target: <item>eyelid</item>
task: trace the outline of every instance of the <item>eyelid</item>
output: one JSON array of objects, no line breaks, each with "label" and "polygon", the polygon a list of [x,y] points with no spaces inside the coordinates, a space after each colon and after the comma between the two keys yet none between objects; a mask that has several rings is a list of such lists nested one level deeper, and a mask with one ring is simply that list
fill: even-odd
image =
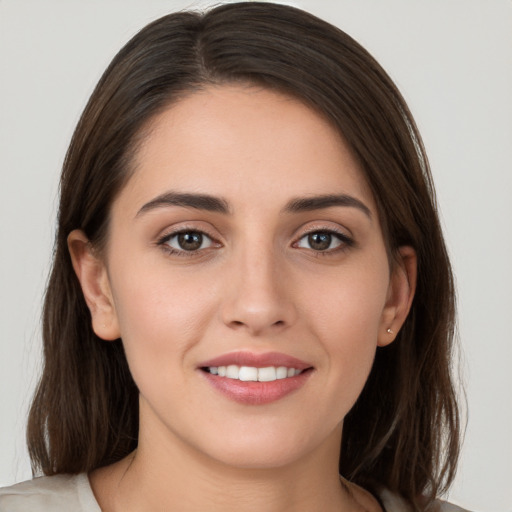
[{"label": "eyelid", "polygon": [[221,238],[217,231],[207,225],[203,222],[191,221],[185,221],[176,223],[161,230],[159,234],[155,238],[157,243],[163,240],[168,239],[175,235],[186,232],[196,232],[207,236],[213,240],[220,243],[219,238]]},{"label": "eyelid", "polygon": [[331,221],[312,221],[314,222],[309,222],[303,225],[298,229],[296,230],[296,234],[294,237],[295,241],[296,241],[303,237],[316,232],[329,232],[338,235],[343,239],[352,240],[353,242],[354,238],[349,229]]},{"label": "eyelid", "polygon": [[[195,230],[185,230],[169,234],[161,242],[168,245],[173,249],[177,251],[182,251],[191,253],[206,249],[214,245],[214,240],[207,234],[203,232]],[[188,234],[192,233],[201,235],[202,239],[203,238],[201,246],[204,244],[204,239],[209,240],[210,244],[208,247],[200,247],[197,249],[188,251],[185,249],[181,249],[178,247],[174,247],[171,243],[172,240],[179,238],[179,236],[183,234]]]},{"label": "eyelid", "polygon": [[[168,228],[158,235],[155,241],[155,245],[156,245],[169,254],[180,256],[189,256],[187,257],[197,256],[208,251],[209,249],[222,247],[223,243],[219,241],[219,237],[212,234],[210,230],[202,226],[193,225],[186,222]],[[211,240],[211,246],[204,248],[190,251],[174,248],[168,244],[169,240],[180,234],[189,232],[190,233],[199,233]]]},{"label": "eyelid", "polygon": [[338,238],[342,242],[348,244],[353,244],[353,239],[344,233],[340,231],[334,230],[332,228],[328,229],[315,229],[307,232],[301,235],[294,243],[296,243],[306,237],[316,233],[325,233],[333,235]]},{"label": "eyelid", "polygon": [[[329,222],[330,223],[310,223],[300,229],[300,234],[294,237],[292,247],[311,251],[318,255],[331,255],[339,251],[343,251],[355,245],[356,243],[352,235],[349,231]],[[298,243],[304,238],[312,234],[322,232],[331,234],[339,239],[341,243],[336,248],[320,251],[312,249],[298,247]]]}]

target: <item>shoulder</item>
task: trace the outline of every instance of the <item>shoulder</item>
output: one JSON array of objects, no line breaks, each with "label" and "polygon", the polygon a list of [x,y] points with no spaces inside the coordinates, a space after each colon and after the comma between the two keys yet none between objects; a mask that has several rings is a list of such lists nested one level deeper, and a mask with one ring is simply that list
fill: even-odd
[{"label": "shoulder", "polygon": [[78,475],[58,475],[47,477],[41,477],[0,489],[0,512],[24,512],[28,511],[35,512],[50,512],[66,510],[68,512],[101,512],[90,487],[87,475],[83,473]]},{"label": "shoulder", "polygon": [[[413,512],[411,508],[401,497],[386,490],[379,492],[379,496],[387,512]],[[433,512],[471,512],[453,504],[438,499],[430,510]]]}]

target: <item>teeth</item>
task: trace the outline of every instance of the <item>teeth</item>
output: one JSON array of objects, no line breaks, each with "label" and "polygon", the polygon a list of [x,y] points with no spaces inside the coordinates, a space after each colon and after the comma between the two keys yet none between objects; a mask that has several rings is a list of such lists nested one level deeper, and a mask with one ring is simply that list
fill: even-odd
[{"label": "teeth", "polygon": [[276,368],[274,367],[268,367],[264,368],[260,368],[258,371],[258,381],[263,382],[268,382],[277,380],[277,375]]},{"label": "teeth", "polygon": [[208,368],[209,373],[223,377],[244,381],[250,381],[269,382],[296,376],[303,372],[301,370],[282,366],[278,367],[273,366],[262,368],[232,365],[227,365],[229,366],[209,367]]},{"label": "teeth", "polygon": [[242,381],[257,381],[258,379],[258,369],[253,367],[248,367],[244,366],[239,369],[238,377],[234,377],[232,378],[237,378]]},{"label": "teeth", "polygon": [[235,365],[230,365],[226,367],[226,377],[229,378],[234,379],[238,379],[239,377],[239,367]]},{"label": "teeth", "polygon": [[278,367],[276,370],[276,379],[283,379],[287,377],[288,375],[288,368],[284,367]]}]

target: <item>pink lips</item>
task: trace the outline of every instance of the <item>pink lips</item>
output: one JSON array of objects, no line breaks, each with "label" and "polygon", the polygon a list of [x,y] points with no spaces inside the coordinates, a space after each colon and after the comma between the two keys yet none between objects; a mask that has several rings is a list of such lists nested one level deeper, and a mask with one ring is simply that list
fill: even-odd
[{"label": "pink lips", "polygon": [[200,364],[200,367],[213,367],[233,365],[255,367],[259,368],[271,366],[282,366],[291,367],[302,370],[311,367],[311,365],[294,357],[285,354],[274,352],[269,352],[260,354],[240,351],[232,353],[225,354]]},{"label": "pink lips", "polygon": [[206,371],[200,371],[204,378],[217,390],[230,399],[242,404],[251,405],[262,405],[276,401],[297,390],[304,385],[311,375],[311,365],[294,357],[282,353],[270,352],[259,354],[248,352],[237,352],[226,354],[204,362],[199,365],[199,370],[208,367],[214,367],[234,365],[261,368],[272,366],[277,367],[283,366],[303,370],[300,374],[295,376],[268,382],[256,382],[252,381],[246,382],[211,374]]}]

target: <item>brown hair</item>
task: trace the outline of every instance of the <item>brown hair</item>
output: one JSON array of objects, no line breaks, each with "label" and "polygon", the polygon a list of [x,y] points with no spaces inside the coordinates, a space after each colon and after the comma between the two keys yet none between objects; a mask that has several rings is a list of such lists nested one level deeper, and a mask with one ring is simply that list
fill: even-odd
[{"label": "brown hair", "polygon": [[411,311],[394,344],[377,350],[374,366],[362,394],[344,421],[340,474],[369,489],[382,485],[406,497],[418,510],[421,493],[432,498],[447,488],[453,479],[459,451],[459,415],[450,371],[454,334],[454,290],[452,274],[436,210],[434,190],[425,151],[413,119],[399,91],[377,62],[357,43],[338,28],[295,8],[269,3],[250,2],[220,6],[205,13],[182,12],[165,16],[142,29],[116,56],[97,85],[75,131],[64,163],[54,262],[45,298],[43,323],[44,371],[29,414],[28,443],[34,470],[48,474],[85,472],[121,459],[138,445],[138,391],[131,377],[120,340],[106,344],[93,333],[89,312],[70,261],[66,240],[72,229],[83,229],[93,245],[102,246],[108,234],[109,207],[131,174],[130,164],[145,123],[183,95],[207,85],[233,82],[254,83],[298,97],[330,120],[351,147],[374,194],[391,257],[401,245],[411,245],[418,254],[418,284]]}]

